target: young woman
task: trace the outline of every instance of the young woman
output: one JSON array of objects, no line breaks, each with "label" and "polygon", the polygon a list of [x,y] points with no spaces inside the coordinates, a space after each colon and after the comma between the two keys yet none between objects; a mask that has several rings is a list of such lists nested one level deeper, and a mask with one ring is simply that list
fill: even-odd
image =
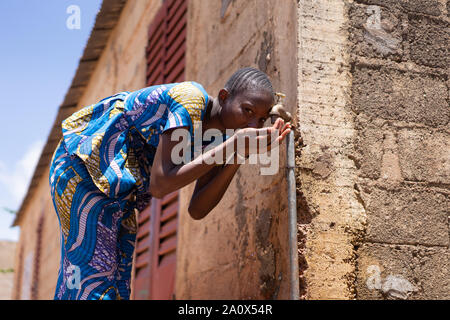
[{"label": "young woman", "polygon": [[[232,160],[226,163],[226,148],[236,148],[236,139],[246,135],[255,140],[266,139],[271,147],[269,135],[275,131],[279,144],[290,130],[290,124],[278,119],[272,127],[262,128],[274,102],[274,95],[271,83],[266,74],[254,68],[243,68],[233,74],[215,99],[209,96],[201,85],[192,81],[152,86],[132,92],[125,91],[104,99],[75,113],[62,122],[63,137],[56,148],[51,163],[49,179],[53,201],[61,227],[61,261],[55,295],[55,299],[129,299],[132,262],[136,233],[135,209],[142,210],[148,205],[152,196],[159,198],[197,180],[188,211],[195,220],[206,216],[219,202],[240,165],[237,159],[259,151],[247,148],[234,152]],[[171,139],[175,129],[188,129],[193,141],[194,128],[199,122],[203,131],[216,129],[225,134],[226,129],[237,129],[234,135],[193,159],[193,151],[190,162],[178,164],[172,160],[172,150],[181,141]],[[220,154],[223,161],[207,161],[216,159]]]}]

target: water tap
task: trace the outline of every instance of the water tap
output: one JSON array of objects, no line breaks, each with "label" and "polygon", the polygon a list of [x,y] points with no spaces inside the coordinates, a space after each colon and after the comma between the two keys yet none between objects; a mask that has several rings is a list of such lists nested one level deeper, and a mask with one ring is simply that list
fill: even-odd
[{"label": "water tap", "polygon": [[282,93],[277,92],[275,94],[277,98],[277,102],[276,103],[272,108],[269,114],[271,118],[271,124],[275,123],[276,119],[280,117],[286,122],[287,122],[291,121],[292,117],[290,113],[286,111],[284,106],[282,103],[282,99],[286,97],[286,95]]},{"label": "water tap", "polygon": [[[286,97],[286,95],[282,93],[277,92],[275,94],[277,98],[277,102],[276,103],[272,108],[269,114],[271,118],[271,123],[274,124],[277,118],[281,117],[285,122],[290,122],[292,119],[292,115],[287,111],[282,103],[282,99]],[[296,126],[295,124],[291,123],[291,127],[293,131],[295,139],[295,144],[299,146],[305,146],[303,143],[303,139],[301,136],[300,130]]]}]

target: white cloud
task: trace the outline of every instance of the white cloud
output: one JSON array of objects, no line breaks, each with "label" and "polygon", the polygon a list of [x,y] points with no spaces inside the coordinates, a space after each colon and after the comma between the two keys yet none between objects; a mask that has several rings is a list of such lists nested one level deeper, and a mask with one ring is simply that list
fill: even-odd
[{"label": "white cloud", "polygon": [[40,140],[34,142],[26,151],[21,158],[17,161],[8,165],[4,163],[0,162],[0,182],[13,198],[18,207],[26,192],[42,150],[45,141]]}]

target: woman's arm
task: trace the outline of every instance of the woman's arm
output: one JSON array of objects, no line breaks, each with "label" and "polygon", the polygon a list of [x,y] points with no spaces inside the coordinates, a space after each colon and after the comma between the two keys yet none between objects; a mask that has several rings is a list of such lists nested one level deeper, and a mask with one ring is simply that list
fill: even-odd
[{"label": "woman's arm", "polygon": [[[183,187],[196,180],[215,167],[221,165],[208,160],[215,156],[217,152],[222,152],[224,159],[226,155],[226,146],[234,143],[234,139],[228,139],[223,143],[202,154],[189,163],[177,165],[173,164],[171,157],[173,147],[180,143],[179,141],[171,141],[171,136],[173,129],[171,129],[162,134],[157,148],[151,171],[150,184],[150,193],[155,197],[160,198],[174,191]],[[186,129],[188,127],[180,127]]]},{"label": "woman's arm", "polygon": [[[219,203],[238,169],[239,169],[240,165],[237,154],[235,152],[233,161],[229,164],[228,163],[220,167],[213,168],[207,173],[198,179],[192,196],[188,210],[192,218],[197,219],[202,219]],[[281,129],[280,135],[277,142],[281,143],[286,135],[289,133],[290,124],[284,125],[284,121],[280,119],[272,128]]]},{"label": "woman's arm", "polygon": [[188,210],[192,218],[197,219],[202,219],[219,203],[233,178],[240,166],[236,158],[231,164],[226,164],[221,167],[217,167],[212,169],[198,180],[195,187]]},{"label": "woman's arm", "polygon": [[[274,129],[278,130],[282,128],[277,139],[279,144],[289,131],[290,125],[286,124],[283,128],[283,121],[277,121],[272,128],[264,128],[258,129],[250,128],[242,129],[235,133],[231,138],[226,140],[219,145],[202,154],[189,163],[177,165],[173,164],[171,157],[172,150],[180,141],[171,141],[171,136],[173,129],[167,131],[161,135],[160,140],[155,156],[151,172],[150,192],[155,198],[160,198],[200,178],[202,182],[198,184],[189,209],[193,218],[202,218],[219,202],[232,179],[239,166],[236,153],[234,155],[234,162],[223,166],[210,159],[216,159],[216,154],[222,154],[222,164],[226,159],[226,149],[236,150],[237,140],[250,133],[254,133],[249,136],[256,140],[256,145],[260,146],[260,141],[267,140]],[[203,176],[208,172],[213,168],[217,168],[212,172],[204,177]],[[248,153],[248,147],[246,142],[246,156]],[[267,149],[270,150],[270,141]]]}]

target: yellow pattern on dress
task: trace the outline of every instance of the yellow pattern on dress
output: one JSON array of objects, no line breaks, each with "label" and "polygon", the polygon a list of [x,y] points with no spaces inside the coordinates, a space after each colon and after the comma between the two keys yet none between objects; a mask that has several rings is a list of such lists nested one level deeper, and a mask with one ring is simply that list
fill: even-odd
[{"label": "yellow pattern on dress", "polygon": [[169,96],[184,107],[190,115],[193,123],[196,121],[201,121],[201,115],[203,108],[205,104],[205,99],[201,91],[195,85],[190,82],[183,82],[171,88],[168,93]]},{"label": "yellow pattern on dress", "polygon": [[146,130],[150,132],[149,133],[147,139],[146,138],[147,143],[150,142],[151,139],[155,132],[155,129],[153,128],[149,128]]},{"label": "yellow pattern on dress", "polygon": [[[94,105],[90,105],[76,112],[68,118],[62,122],[62,128],[66,130],[72,130],[80,127],[83,126],[87,127],[88,124],[91,119],[93,112]],[[84,130],[81,130],[76,133],[79,134]]]},{"label": "yellow pattern on dress", "polygon": [[118,288],[116,288],[112,286],[110,286],[110,287],[106,289],[100,297],[99,300],[103,300],[105,296],[108,291],[113,290],[116,292],[117,300],[122,300],[122,299],[117,289]]},{"label": "yellow pattern on dress", "polygon": [[109,118],[112,118],[114,115],[119,114],[124,112],[124,101],[119,100],[115,102],[114,105],[113,109],[110,111]]},{"label": "yellow pattern on dress", "polygon": [[84,162],[87,169],[93,181],[99,189],[106,194],[109,194],[110,188],[109,183],[107,179],[102,173],[100,169],[100,148],[105,133],[98,133],[93,137],[91,146],[92,150],[90,155],[87,155],[80,152],[81,145],[78,147],[77,154]]},{"label": "yellow pattern on dress", "polygon": [[126,219],[123,219],[121,224],[128,230],[128,233],[132,234],[136,234],[137,232],[137,227],[136,214],[131,213]]},{"label": "yellow pattern on dress", "polygon": [[[65,175],[67,171],[72,170],[75,174],[68,182],[61,196],[59,196],[58,192],[55,192],[55,201],[60,218],[61,226],[62,231],[64,235],[64,242],[67,243],[67,238],[69,234],[70,228],[70,213],[72,200],[77,186],[82,180],[82,179],[76,172],[72,167],[69,167],[59,176],[58,180]],[[55,184],[58,185],[59,181]]]},{"label": "yellow pattern on dress", "polygon": [[136,151],[132,148],[128,148],[127,156],[121,149],[121,154],[122,156],[125,160],[125,166],[124,164],[125,169],[129,171],[136,181],[136,186],[139,187],[142,185],[142,176],[141,176],[139,163],[137,159]]}]

